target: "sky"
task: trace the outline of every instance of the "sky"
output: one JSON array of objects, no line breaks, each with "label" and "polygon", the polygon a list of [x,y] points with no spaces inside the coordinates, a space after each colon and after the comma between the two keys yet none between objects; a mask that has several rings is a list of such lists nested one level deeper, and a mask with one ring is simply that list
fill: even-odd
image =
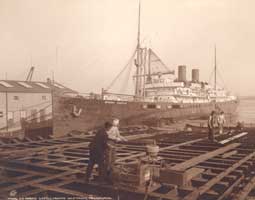
[{"label": "sky", "polygon": [[[102,88],[106,88],[126,64],[135,49],[137,37],[138,0],[0,0],[0,79],[25,80],[31,66],[35,66],[33,80],[44,81],[48,77],[54,77],[56,81],[80,92],[100,92]],[[217,45],[217,62],[219,73],[219,84],[223,85],[229,90],[238,95],[255,95],[254,85],[255,63],[254,55],[255,49],[255,0],[141,0],[142,5],[141,12],[141,37],[142,45],[153,49],[170,69],[177,69],[177,65],[186,65],[188,69],[188,79],[192,68],[200,68],[200,80],[209,81],[214,65],[214,46]]]}]

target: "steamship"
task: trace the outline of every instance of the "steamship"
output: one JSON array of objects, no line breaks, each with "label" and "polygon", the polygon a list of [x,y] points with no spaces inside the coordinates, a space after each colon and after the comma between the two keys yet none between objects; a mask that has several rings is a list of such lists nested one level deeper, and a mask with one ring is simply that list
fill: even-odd
[{"label": "steamship", "polygon": [[199,69],[192,69],[192,80],[188,81],[186,77],[186,66],[182,65],[178,67],[178,76],[176,76],[174,71],[169,69],[152,49],[141,46],[140,39],[140,2],[139,5],[138,27],[137,42],[137,46],[129,62],[118,75],[110,85],[111,87],[122,72],[124,72],[127,66],[135,66],[135,74],[133,77],[135,81],[135,90],[134,95],[130,95],[118,94],[110,92],[109,88],[103,89],[101,94],[95,94],[91,93],[87,96],[81,95],[67,94],[64,96],[55,96],[53,104],[53,130],[54,134],[61,135],[65,134],[74,130],[79,131],[86,131],[97,127],[103,124],[104,122],[113,118],[119,118],[123,124],[142,124],[157,125],[163,123],[169,123],[178,119],[197,118],[207,116],[211,111],[216,109],[221,110],[230,115],[234,113],[238,105],[238,101],[237,97],[232,95],[223,88],[217,85],[217,76],[216,47],[215,50],[214,80],[214,85],[199,80]]}]

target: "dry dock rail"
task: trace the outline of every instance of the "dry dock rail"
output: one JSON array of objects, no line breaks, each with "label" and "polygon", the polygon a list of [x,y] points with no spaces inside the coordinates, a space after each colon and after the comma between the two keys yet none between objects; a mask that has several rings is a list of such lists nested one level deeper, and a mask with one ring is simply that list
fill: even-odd
[{"label": "dry dock rail", "polygon": [[[116,165],[122,166],[135,164],[142,158],[146,156],[144,140],[155,139],[160,147],[159,157],[163,160],[165,165],[173,171],[180,171],[187,172],[189,182],[178,184],[178,178],[166,175],[162,180],[159,178],[158,183],[144,188],[133,188],[127,184],[111,184],[99,183],[95,181],[88,183],[84,183],[84,176],[89,157],[88,146],[92,136],[89,134],[79,134],[71,135],[61,138],[38,138],[34,140],[27,138],[23,140],[16,139],[6,140],[1,140],[0,145],[0,199],[4,200],[13,197],[35,197],[36,200],[40,197],[58,197],[63,199],[76,198],[102,197],[110,199],[167,199],[171,200],[188,199],[255,199],[255,131],[251,130],[241,138],[235,136],[241,133],[232,133],[217,137],[217,140],[222,141],[233,137],[236,138],[223,144],[210,142],[206,138],[206,134],[185,132],[180,132],[176,133],[172,130],[161,130],[138,127],[140,128],[133,127],[123,130],[123,134],[130,138],[130,142],[117,144],[117,156]],[[163,179],[177,181],[176,183],[165,183]],[[95,169],[94,174],[98,174]]]}]

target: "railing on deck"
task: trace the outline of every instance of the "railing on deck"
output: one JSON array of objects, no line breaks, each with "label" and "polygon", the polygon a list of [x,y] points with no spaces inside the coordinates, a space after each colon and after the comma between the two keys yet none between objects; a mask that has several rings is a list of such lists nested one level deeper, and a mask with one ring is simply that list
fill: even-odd
[{"label": "railing on deck", "polygon": [[114,93],[104,92],[103,94],[93,93],[85,93],[69,94],[65,95],[65,96],[77,98],[91,99],[96,100],[103,100],[120,101],[129,101],[140,100],[143,98],[137,98],[133,95],[123,94]]}]

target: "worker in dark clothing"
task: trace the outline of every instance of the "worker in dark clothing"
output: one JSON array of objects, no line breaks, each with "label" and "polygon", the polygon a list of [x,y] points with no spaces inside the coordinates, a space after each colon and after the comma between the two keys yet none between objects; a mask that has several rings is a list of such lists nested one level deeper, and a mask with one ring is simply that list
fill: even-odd
[{"label": "worker in dark clothing", "polygon": [[208,131],[209,131],[208,135],[208,139],[212,141],[213,143],[214,141],[214,135],[215,121],[216,114],[215,111],[212,111],[209,117],[208,122]]},{"label": "worker in dark clothing", "polygon": [[98,131],[92,141],[89,146],[89,151],[90,157],[89,162],[87,167],[86,180],[87,181],[89,181],[94,165],[97,164],[99,169],[99,177],[100,181],[103,181],[105,179],[106,175],[105,158],[107,147],[107,143],[108,137],[107,132],[112,126],[112,124],[108,122],[106,122],[104,128]]}]

